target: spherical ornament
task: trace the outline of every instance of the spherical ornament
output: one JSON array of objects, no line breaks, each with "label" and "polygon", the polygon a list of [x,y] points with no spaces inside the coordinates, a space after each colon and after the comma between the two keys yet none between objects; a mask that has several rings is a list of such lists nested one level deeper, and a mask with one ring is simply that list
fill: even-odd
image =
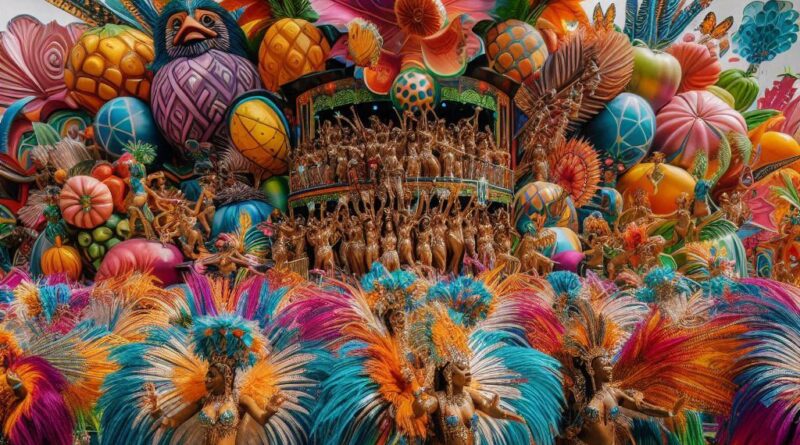
[{"label": "spherical ornament", "polygon": [[740,69],[729,69],[722,72],[716,85],[726,90],[734,97],[735,103],[734,107],[737,111],[742,112],[747,111],[755,101],[759,94],[760,88],[757,77]]},{"label": "spherical ornament", "polygon": [[282,113],[274,103],[265,96],[252,96],[243,98],[232,105],[229,118],[230,139],[233,145],[243,156],[274,175],[287,173],[288,164],[289,138],[288,134],[289,125]]},{"label": "spherical ornament", "polygon": [[260,189],[264,193],[269,204],[285,213],[289,212],[288,211],[289,182],[287,176],[273,176],[262,183]]},{"label": "spherical ornament", "polygon": [[85,32],[70,52],[64,72],[64,78],[71,95],[79,104],[93,113],[98,111],[101,106],[110,99],[122,96],[135,96],[145,101],[149,100],[152,73],[146,68],[154,59],[153,41],[149,36],[129,26],[110,24]]},{"label": "spherical ornament", "polygon": [[109,218],[113,212],[113,200],[112,195],[108,187],[98,180],[90,176],[73,176],[66,181],[59,196],[58,204],[65,221],[74,226],[85,229],[97,227]]},{"label": "spherical ornament", "polygon": [[330,45],[321,31],[311,23],[305,20],[296,18],[285,18],[277,21],[269,27],[262,41],[259,51],[259,72],[265,87],[271,91],[277,91],[281,86],[307,74],[323,70],[325,66],[325,61],[330,50]]},{"label": "spherical ornament", "polygon": [[433,77],[421,69],[415,68],[411,68],[403,71],[396,77],[391,89],[391,98],[393,103],[396,108],[402,111],[409,110],[413,112],[419,112],[432,110],[438,102],[439,94],[439,90],[438,85]]},{"label": "spherical ornament", "polygon": [[[626,208],[630,207],[636,191],[640,189],[645,192],[649,200],[653,212],[660,215],[672,213],[677,209],[677,199],[683,192],[693,197],[696,183],[695,178],[685,170],[668,164],[662,164],[658,165],[659,172],[655,172],[656,165],[652,163],[639,163],[618,179],[617,189],[623,196]],[[652,180],[660,176],[664,176],[657,181]]]},{"label": "spherical ornament", "polygon": [[649,103],[640,96],[630,93],[623,93],[607,103],[602,111],[588,123],[585,129],[585,133],[601,156],[601,158],[610,158],[615,163],[622,164],[626,170],[638,163],[646,156],[652,144],[656,126],[656,117]]},{"label": "spherical ornament", "polygon": [[542,215],[546,217],[544,226],[559,226],[577,229],[577,213],[566,191],[559,185],[546,182],[537,181],[527,184],[516,193],[514,205],[516,218],[515,226],[520,233],[526,233],[528,225],[532,223],[531,216],[536,215]]},{"label": "spherical ornament", "polygon": [[114,156],[121,156],[126,146],[131,143],[146,143],[158,146],[160,138],[158,130],[148,105],[144,102],[138,99],[130,97],[119,97],[111,100],[101,107],[95,118],[94,127],[95,140],[105,151]]},{"label": "spherical ornament", "polygon": [[151,241],[141,238],[134,238],[118,243],[110,248],[103,258],[96,275],[96,280],[100,281],[110,277],[123,276],[128,273],[137,272],[152,274],[165,286],[175,284],[181,281],[180,275],[175,267],[183,262],[183,256],[178,248],[171,244],[166,244],[156,241]]},{"label": "spherical ornament", "polygon": [[151,103],[153,116],[156,122],[169,143],[181,150],[186,149],[186,142],[190,140],[201,143],[208,142],[223,144],[228,143],[227,130],[227,112],[229,107],[237,97],[243,93],[259,87],[258,75],[253,65],[246,58],[216,50],[210,50],[197,57],[190,59],[183,58],[170,62],[159,70],[154,77]]},{"label": "spherical ornament", "polygon": [[518,82],[526,80],[541,68],[548,56],[548,52],[546,42],[538,30],[529,24],[521,21],[512,19],[500,23],[491,28],[486,35],[486,52],[490,62],[490,68],[501,74],[505,74]]},{"label": "spherical ornament", "polygon": [[41,258],[41,269],[42,273],[49,276],[63,274],[71,281],[75,281],[79,279],[82,271],[82,264],[80,254],[76,248],[62,244],[61,237],[57,237],[55,241],[55,245],[46,250]]},{"label": "spherical ornament", "polygon": [[656,119],[657,127],[654,142],[654,147],[665,154],[670,163],[688,170],[693,170],[696,161],[708,162],[707,170],[708,174],[714,174],[717,169],[720,138],[731,131],[747,135],[747,127],[742,116],[709,91],[690,91],[676,96],[672,101],[658,112]]},{"label": "spherical ornament", "polygon": [[240,214],[244,212],[250,215],[251,225],[254,226],[267,219],[274,208],[265,201],[254,199],[247,200],[228,204],[218,207],[215,212],[212,223],[212,237],[215,237],[221,233],[228,233],[233,232],[240,227]]},{"label": "spherical ornament", "polygon": [[666,51],[677,59],[680,64],[682,72],[681,82],[677,93],[694,90],[703,90],[710,86],[714,85],[718,80],[722,71],[720,62],[707,46],[692,42],[682,42],[671,45]]}]

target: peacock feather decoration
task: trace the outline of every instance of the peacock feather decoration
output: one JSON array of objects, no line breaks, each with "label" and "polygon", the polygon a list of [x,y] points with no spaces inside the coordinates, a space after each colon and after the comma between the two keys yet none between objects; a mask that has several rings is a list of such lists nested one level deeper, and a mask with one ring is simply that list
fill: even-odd
[{"label": "peacock feather decoration", "polygon": [[688,6],[684,6],[686,0],[642,0],[640,4],[639,0],[627,0],[626,5],[624,33],[629,37],[631,41],[640,40],[652,49],[664,49],[680,37],[698,15],[711,4],[713,0],[693,0]]},{"label": "peacock feather decoration", "polygon": [[733,42],[738,46],[734,51],[743,57],[750,65],[747,73],[754,73],[761,63],[773,60],[776,56],[789,50],[798,38],[798,20],[800,13],[793,8],[792,2],[780,0],[770,0],[766,1],[753,1],[744,8],[741,25],[733,37]]}]

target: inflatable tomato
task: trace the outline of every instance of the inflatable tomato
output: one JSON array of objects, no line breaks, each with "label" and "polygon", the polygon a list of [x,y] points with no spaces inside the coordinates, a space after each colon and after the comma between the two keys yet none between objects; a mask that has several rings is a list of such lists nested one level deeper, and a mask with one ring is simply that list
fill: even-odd
[{"label": "inflatable tomato", "polygon": [[66,180],[59,197],[59,207],[65,221],[74,226],[85,229],[97,227],[110,217],[114,208],[112,195],[108,187],[97,179],[90,176],[74,176]]}]

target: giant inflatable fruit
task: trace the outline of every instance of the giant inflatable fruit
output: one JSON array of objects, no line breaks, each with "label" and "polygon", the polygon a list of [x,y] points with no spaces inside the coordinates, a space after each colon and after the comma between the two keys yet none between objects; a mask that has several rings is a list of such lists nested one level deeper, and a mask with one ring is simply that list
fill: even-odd
[{"label": "giant inflatable fruit", "polygon": [[622,164],[627,170],[644,158],[652,145],[656,123],[656,117],[648,102],[639,96],[631,93],[622,93],[604,106],[603,110],[586,125],[585,133],[600,154],[601,159],[606,158],[612,159],[615,164]]},{"label": "giant inflatable fruit", "polygon": [[717,57],[713,54],[707,46],[693,42],[680,42],[668,47],[667,52],[677,59],[681,67],[682,73],[678,93],[694,90],[702,90],[713,85],[718,81],[721,71],[721,64]]},{"label": "giant inflatable fruit", "polygon": [[734,97],[736,110],[742,112],[747,110],[755,101],[760,90],[758,79],[751,74],[739,69],[730,69],[723,71],[716,85],[726,90]]},{"label": "giant inflatable fruit", "polygon": [[259,72],[265,87],[271,91],[277,91],[282,85],[292,81],[304,75],[324,69],[326,60],[330,47],[323,33],[311,23],[303,19],[297,18],[282,18],[274,23],[267,31],[262,41],[259,52]]},{"label": "giant inflatable fruit", "polygon": [[42,272],[46,275],[55,275],[64,274],[69,280],[74,281],[79,280],[82,269],[82,264],[80,254],[77,249],[71,246],[63,245],[60,235],[55,239],[55,245],[46,250],[42,255],[40,264]]},{"label": "giant inflatable fruit", "polygon": [[231,106],[229,121],[230,138],[233,145],[246,158],[273,175],[279,175],[287,172],[288,163],[289,138],[288,133],[289,125],[278,107],[269,99],[263,96],[251,96],[239,100]]},{"label": "giant inflatable fruit", "polygon": [[490,68],[499,73],[504,74],[519,82],[526,80],[541,67],[548,56],[547,46],[541,34],[530,24],[517,20],[507,20],[497,24],[486,33],[486,53],[490,62]]},{"label": "giant inflatable fruit", "polygon": [[671,164],[691,170],[701,155],[708,161],[708,175],[717,172],[720,138],[730,132],[747,133],[746,125],[742,116],[709,91],[690,91],[678,95],[658,112],[656,120],[657,124],[654,142],[654,148],[664,153]]},{"label": "giant inflatable fruit", "polygon": [[141,238],[133,238],[116,244],[106,253],[97,272],[96,279],[101,280],[111,277],[124,275],[131,272],[150,273],[160,280],[164,286],[175,284],[181,281],[180,276],[176,268],[183,260],[183,256],[178,248],[171,244],[165,244],[155,241],[151,241]]},{"label": "giant inflatable fruit", "polygon": [[668,53],[654,51],[644,46],[635,45],[633,50],[634,54],[634,67],[632,77],[628,85],[627,90],[644,98],[649,102],[653,109],[657,111],[671,100],[678,90],[681,80],[681,66],[677,59]]},{"label": "giant inflatable fruit", "polygon": [[654,163],[640,163],[632,168],[618,179],[617,188],[624,198],[626,208],[631,204],[635,192],[640,189],[647,194],[652,209],[655,214],[668,214],[674,212],[677,208],[676,200],[683,193],[693,196],[696,183],[695,179],[686,170],[667,164],[662,164],[658,166],[663,177],[656,186],[651,179],[655,167]]},{"label": "giant inflatable fruit", "polygon": [[154,57],[153,41],[149,36],[131,27],[121,25],[109,24],[85,32],[70,52],[64,72],[64,79],[72,97],[81,105],[93,113],[97,112],[104,103],[116,97],[125,96],[135,96],[145,101],[149,100],[152,74],[147,68]]},{"label": "giant inflatable fruit", "polygon": [[65,221],[74,226],[85,229],[97,227],[108,219],[112,214],[114,205],[112,195],[108,187],[97,179],[90,176],[73,176],[66,181],[59,196],[58,204]]}]

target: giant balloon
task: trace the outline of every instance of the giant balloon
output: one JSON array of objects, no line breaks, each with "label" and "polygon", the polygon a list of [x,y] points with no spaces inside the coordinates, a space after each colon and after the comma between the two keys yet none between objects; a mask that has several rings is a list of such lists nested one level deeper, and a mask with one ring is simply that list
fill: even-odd
[{"label": "giant balloon", "polygon": [[612,159],[615,164],[622,164],[627,170],[643,159],[649,150],[653,141],[656,123],[656,117],[649,103],[640,96],[630,93],[623,93],[604,105],[604,109],[586,125],[585,133],[601,156]]}]

